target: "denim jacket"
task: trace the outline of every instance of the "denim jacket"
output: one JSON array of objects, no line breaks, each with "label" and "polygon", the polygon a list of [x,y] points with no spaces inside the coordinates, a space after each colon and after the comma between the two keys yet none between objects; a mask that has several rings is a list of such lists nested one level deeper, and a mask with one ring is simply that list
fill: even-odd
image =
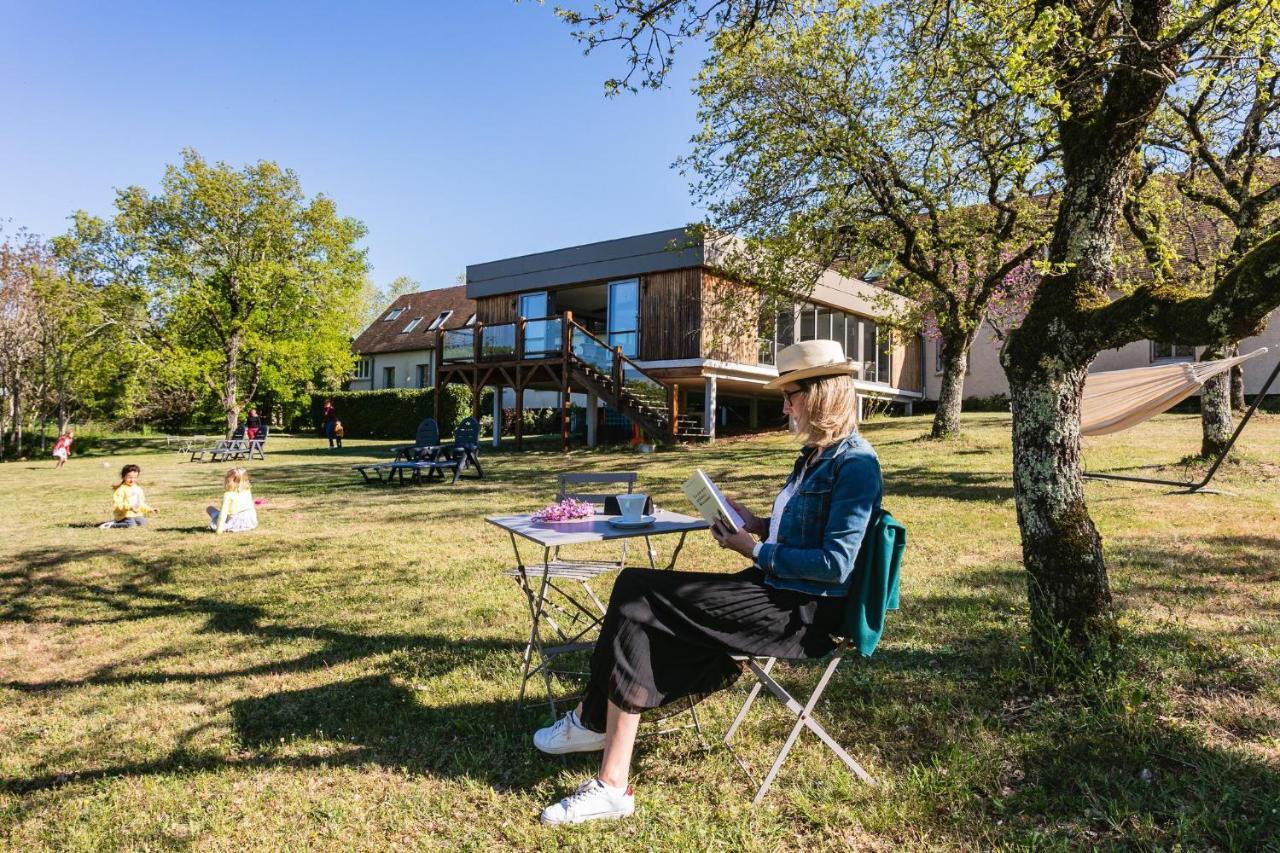
[{"label": "denim jacket", "polygon": [[[784,509],[776,543],[763,543],[755,561],[766,573],[765,582],[773,587],[823,596],[844,596],[865,533],[874,511],[880,507],[884,495],[878,457],[867,441],[856,433],[824,449],[810,465],[797,490]],[[815,449],[804,448],[786,483],[795,479]]]}]

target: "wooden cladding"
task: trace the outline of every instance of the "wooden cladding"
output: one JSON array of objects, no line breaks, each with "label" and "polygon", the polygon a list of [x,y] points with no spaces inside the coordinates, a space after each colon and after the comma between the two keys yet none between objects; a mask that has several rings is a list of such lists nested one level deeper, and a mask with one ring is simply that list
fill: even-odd
[{"label": "wooden cladding", "polygon": [[904,345],[894,346],[892,354],[891,385],[902,390],[921,391],[921,364],[923,346],[919,335],[914,335],[909,337]]},{"label": "wooden cladding", "polygon": [[700,328],[702,324],[702,292],[703,272],[698,267],[649,274],[642,277],[641,284],[639,336],[639,359],[643,361],[695,358],[700,356]]},{"label": "wooden cladding", "polygon": [[702,295],[703,319],[700,342],[701,355],[706,358],[739,364],[754,365],[758,363],[759,295],[754,288],[704,270],[702,278]]},{"label": "wooden cladding", "polygon": [[476,300],[476,316],[477,322],[487,325],[515,322],[517,315],[517,296],[508,294],[487,297],[482,297]]}]

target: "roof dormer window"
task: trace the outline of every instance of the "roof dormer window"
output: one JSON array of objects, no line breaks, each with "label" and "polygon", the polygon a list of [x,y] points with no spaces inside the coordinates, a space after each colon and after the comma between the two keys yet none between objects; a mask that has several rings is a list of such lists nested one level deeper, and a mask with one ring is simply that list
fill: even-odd
[{"label": "roof dormer window", "polygon": [[397,319],[404,313],[406,309],[402,307],[392,308],[385,318],[385,321],[389,322]]},{"label": "roof dormer window", "polygon": [[421,317],[414,318],[402,331],[402,334],[411,332],[413,329],[419,325],[423,318]]},{"label": "roof dormer window", "polygon": [[468,327],[474,326],[476,319],[476,314],[472,313],[468,318],[464,325]]},{"label": "roof dormer window", "polygon": [[432,322],[426,331],[433,331],[439,329],[448,319],[454,312],[451,310],[447,310],[441,312]]}]

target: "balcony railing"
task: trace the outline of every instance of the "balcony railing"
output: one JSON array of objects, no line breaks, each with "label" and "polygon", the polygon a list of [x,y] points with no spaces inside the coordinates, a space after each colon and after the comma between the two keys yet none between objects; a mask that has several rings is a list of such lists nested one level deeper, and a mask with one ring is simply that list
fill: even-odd
[{"label": "balcony railing", "polygon": [[480,361],[503,361],[541,359],[561,355],[563,320],[559,317],[523,318],[514,322],[488,325],[478,323],[474,326],[442,330],[438,339],[441,361],[445,363],[468,363]]}]

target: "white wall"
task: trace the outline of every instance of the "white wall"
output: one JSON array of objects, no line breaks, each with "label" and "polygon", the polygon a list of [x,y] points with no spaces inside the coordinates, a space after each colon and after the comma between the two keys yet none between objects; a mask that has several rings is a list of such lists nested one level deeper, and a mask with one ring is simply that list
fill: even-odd
[{"label": "white wall", "polygon": [[[964,393],[965,398],[1008,394],[1008,385],[999,360],[999,343],[985,326],[974,342],[970,360],[970,372],[966,379]],[[1269,352],[1244,364],[1245,392],[1249,395],[1258,393],[1280,356],[1280,310],[1272,315],[1270,322],[1260,335],[1245,339],[1239,346],[1242,355],[1262,347],[1268,348]],[[1126,369],[1152,365],[1150,341],[1138,341],[1120,348],[1101,352],[1090,367],[1091,372]],[[934,371],[935,355],[939,342],[926,340],[927,399],[938,400],[942,376]],[[1280,394],[1280,380],[1270,388],[1269,394]]]}]

